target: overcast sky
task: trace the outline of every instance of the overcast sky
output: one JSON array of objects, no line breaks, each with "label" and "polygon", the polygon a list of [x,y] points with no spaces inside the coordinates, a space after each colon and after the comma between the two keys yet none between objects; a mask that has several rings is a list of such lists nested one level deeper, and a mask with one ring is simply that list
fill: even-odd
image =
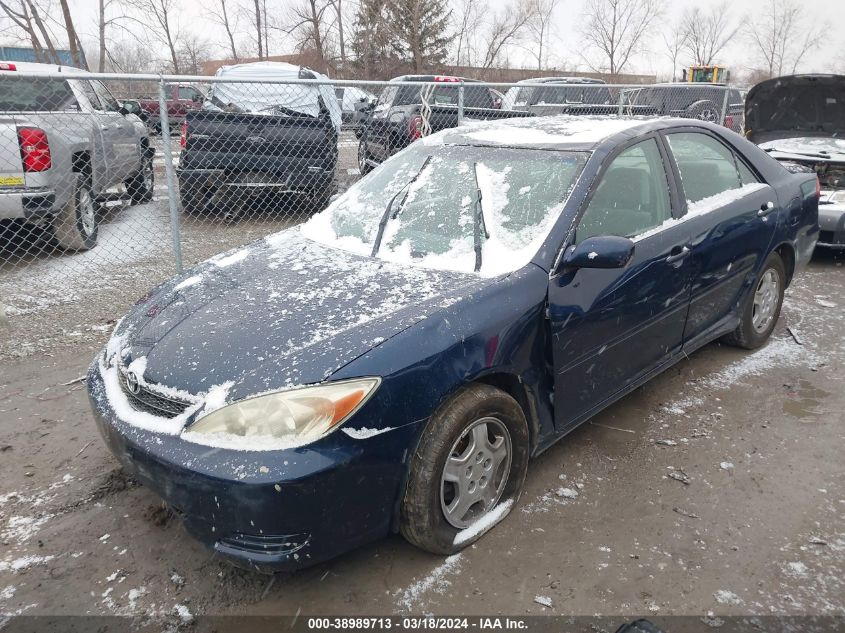
[{"label": "overcast sky", "polygon": [[[808,56],[799,68],[799,72],[820,72],[845,71],[845,28],[841,28],[843,0],[812,1],[798,0],[804,7],[807,23],[817,27],[825,25],[829,27],[819,47]],[[660,31],[675,22],[687,7],[697,6],[704,10],[720,5],[720,0],[665,0],[669,9],[663,21],[664,25],[658,28],[650,39],[649,50],[638,56],[625,71],[669,76],[672,66],[666,54]],[[569,69],[588,70],[579,56],[579,18],[585,0],[560,0],[555,19],[555,38],[554,53],[550,60],[551,64],[563,61]],[[222,54],[225,35],[220,27],[202,17],[213,0],[177,0],[181,7],[180,28],[200,33],[203,37],[220,44]],[[720,61],[740,73],[754,67],[754,60],[750,57],[748,40],[739,34],[720,56]],[[92,43],[96,41],[97,0],[72,0],[78,29],[85,34],[84,41]],[[762,11],[771,0],[732,0],[729,5],[730,13],[735,21],[754,19],[755,12]],[[511,48],[510,58],[514,65],[530,65],[531,61],[523,50]],[[282,12],[286,4],[297,0],[267,0],[268,12]],[[271,53],[280,54],[291,52],[292,43],[278,42],[278,51],[271,45]],[[501,0],[488,2],[491,10],[501,6]],[[355,0],[346,0],[350,6]]]}]

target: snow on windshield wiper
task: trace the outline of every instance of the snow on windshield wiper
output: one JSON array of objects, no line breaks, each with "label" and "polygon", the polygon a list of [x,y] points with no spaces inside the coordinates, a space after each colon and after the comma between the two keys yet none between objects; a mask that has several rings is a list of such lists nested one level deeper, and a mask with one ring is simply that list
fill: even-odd
[{"label": "snow on windshield wiper", "polygon": [[818,153],[796,151],[784,149],[774,147],[770,147],[763,150],[768,153],[775,152],[809,157],[822,158],[826,159],[830,158],[830,154],[826,152],[816,152]]},{"label": "snow on windshield wiper", "polygon": [[431,155],[426,157],[420,168],[413,177],[397,193],[392,196],[387,205],[380,220],[378,229],[371,253],[371,257],[376,257],[381,244],[388,219],[395,219],[405,199],[404,197],[397,207],[395,212],[391,215],[391,211],[396,200],[401,194],[406,193],[424,170],[431,159]]},{"label": "snow on windshield wiper", "polygon": [[473,163],[473,171],[476,189],[476,195],[473,204],[473,210],[472,210],[474,226],[473,236],[475,255],[475,272],[480,271],[482,260],[482,244],[481,240],[482,230],[485,238],[489,239],[490,237],[483,214],[482,197],[481,189],[478,180],[477,167],[477,163]]}]

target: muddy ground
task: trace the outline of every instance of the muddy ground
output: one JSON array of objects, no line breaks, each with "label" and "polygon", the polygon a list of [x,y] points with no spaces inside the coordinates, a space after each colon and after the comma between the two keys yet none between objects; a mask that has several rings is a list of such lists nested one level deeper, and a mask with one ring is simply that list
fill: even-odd
[{"label": "muddy ground", "polygon": [[568,436],[533,462],[520,503],[505,521],[464,553],[446,560],[417,551],[397,536],[305,571],[272,578],[234,569],[194,542],[151,493],[123,475],[100,439],[90,417],[84,385],[75,381],[85,370],[104,334],[51,356],[39,354],[0,364],[0,614],[135,614],[167,625],[189,614],[381,614],[405,612],[451,614],[707,614],[845,614],[845,362],[845,259],[823,256],[789,290],[780,323],[769,345],[753,354],[716,344],[701,350]]}]

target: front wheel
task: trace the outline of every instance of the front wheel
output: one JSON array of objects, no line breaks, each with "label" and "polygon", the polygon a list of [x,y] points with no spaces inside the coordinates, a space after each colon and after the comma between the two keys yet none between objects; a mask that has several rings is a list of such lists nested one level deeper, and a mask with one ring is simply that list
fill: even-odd
[{"label": "front wheel", "polygon": [[519,497],[525,478],[529,455],[528,426],[523,410],[511,396],[489,385],[474,384],[464,388],[436,413],[428,423],[410,465],[409,477],[401,508],[400,531],[409,542],[427,551],[445,555],[454,553],[473,543],[505,516]]},{"label": "front wheel", "polygon": [[373,168],[369,163],[371,155],[367,148],[367,142],[366,137],[362,137],[359,143],[358,154],[358,159],[359,169],[361,176],[368,174]]},{"label": "front wheel", "polygon": [[755,284],[753,293],[749,298],[744,309],[740,323],[736,330],[724,338],[730,344],[747,349],[755,349],[763,345],[769,338],[778,320],[782,305],[786,282],[785,269],[781,257],[776,253],[770,253]]},{"label": "front wheel", "polygon": [[124,182],[126,189],[132,204],[143,204],[151,201],[154,193],[154,185],[155,179],[153,162],[152,159],[144,159],[139,170]]},{"label": "front wheel", "polygon": [[88,250],[96,245],[98,236],[97,207],[87,175],[79,173],[74,175],[75,180],[72,193],[69,200],[55,216],[53,222],[53,233],[60,247],[68,251],[77,251]]}]

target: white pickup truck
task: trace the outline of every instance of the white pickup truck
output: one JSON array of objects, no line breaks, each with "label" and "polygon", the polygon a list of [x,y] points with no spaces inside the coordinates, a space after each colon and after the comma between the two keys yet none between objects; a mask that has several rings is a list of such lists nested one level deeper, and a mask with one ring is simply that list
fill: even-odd
[{"label": "white pickup truck", "polygon": [[144,123],[136,116],[125,110],[101,82],[95,79],[64,79],[60,73],[80,73],[79,69],[45,64],[0,62],[0,222],[21,222],[51,227],[54,238],[61,248],[72,251],[89,249],[97,245],[98,199],[107,189],[122,183],[132,204],[152,200],[154,186],[153,153]]}]

